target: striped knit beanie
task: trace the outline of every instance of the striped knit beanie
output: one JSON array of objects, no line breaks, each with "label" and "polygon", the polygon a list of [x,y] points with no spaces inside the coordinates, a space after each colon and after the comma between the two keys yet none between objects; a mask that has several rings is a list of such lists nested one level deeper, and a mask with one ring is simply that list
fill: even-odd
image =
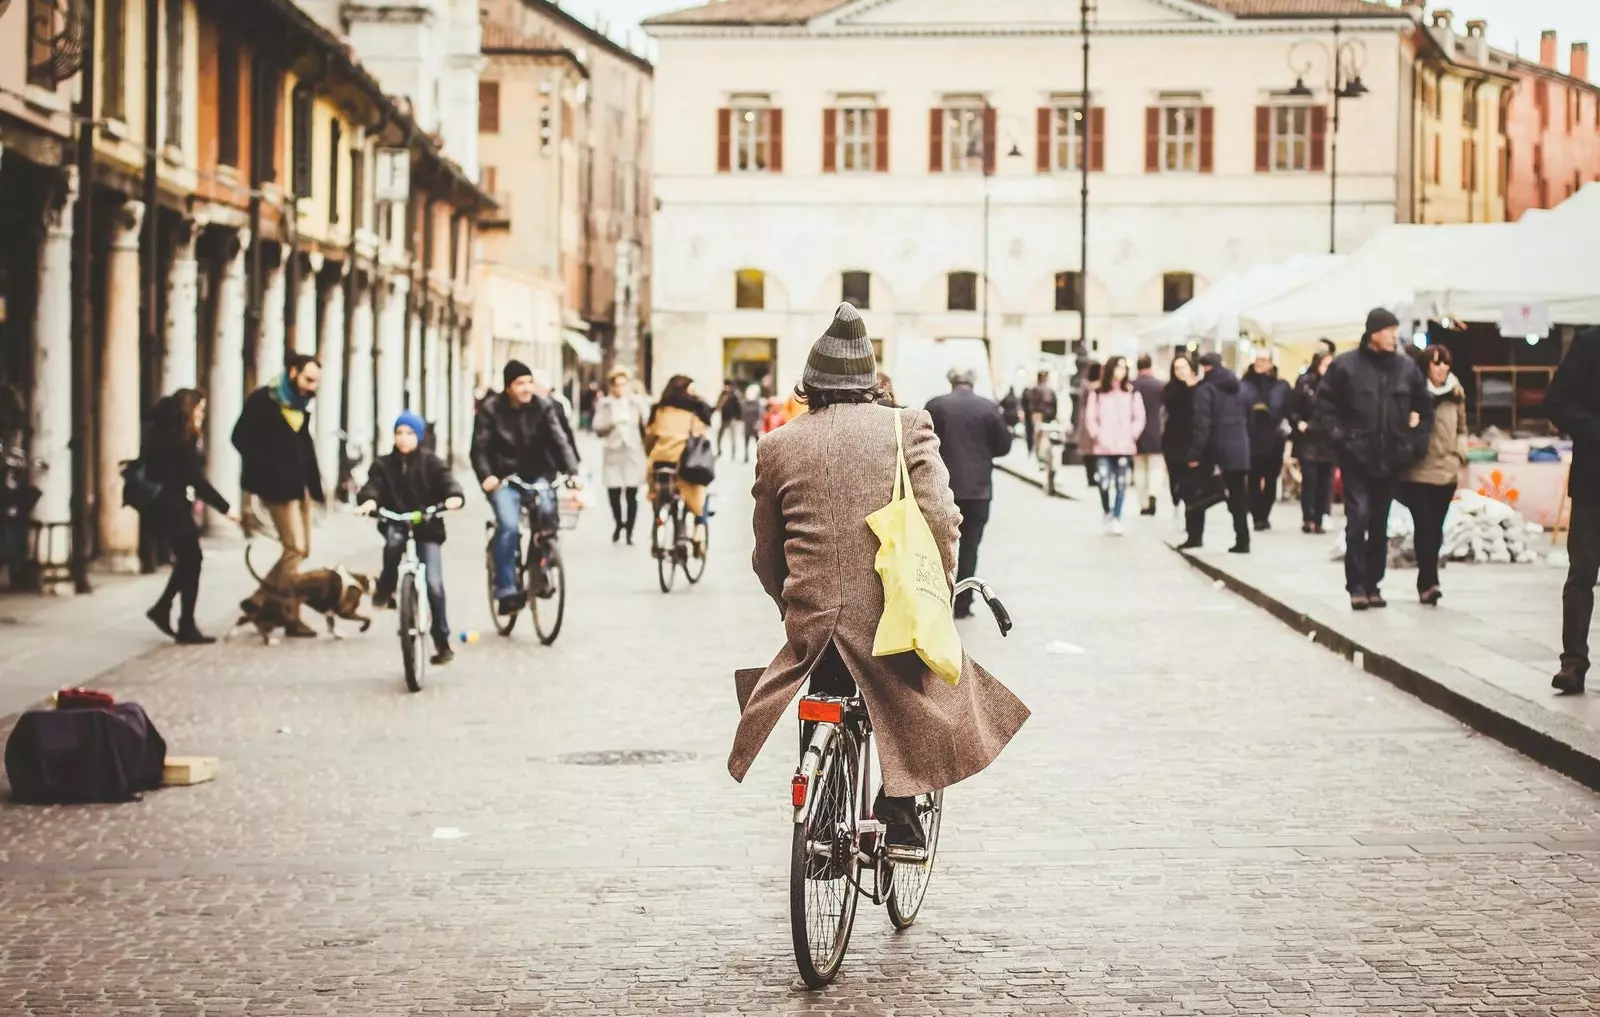
[{"label": "striped knit beanie", "polygon": [[856,308],[848,302],[840,304],[829,327],[812,347],[802,377],[803,386],[821,390],[869,391],[877,386],[876,363],[873,348],[868,338],[864,322]]}]

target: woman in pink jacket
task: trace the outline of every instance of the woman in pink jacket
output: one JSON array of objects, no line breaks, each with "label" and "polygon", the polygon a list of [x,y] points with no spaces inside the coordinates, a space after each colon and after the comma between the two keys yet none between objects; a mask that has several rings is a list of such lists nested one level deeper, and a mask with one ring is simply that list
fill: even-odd
[{"label": "woman in pink jacket", "polygon": [[1110,359],[1103,370],[1099,386],[1091,395],[1085,420],[1098,467],[1098,485],[1105,516],[1106,531],[1114,535],[1123,535],[1122,515],[1133,458],[1137,451],[1137,441],[1145,426],[1146,418],[1143,401],[1132,389],[1126,357],[1117,356]]}]

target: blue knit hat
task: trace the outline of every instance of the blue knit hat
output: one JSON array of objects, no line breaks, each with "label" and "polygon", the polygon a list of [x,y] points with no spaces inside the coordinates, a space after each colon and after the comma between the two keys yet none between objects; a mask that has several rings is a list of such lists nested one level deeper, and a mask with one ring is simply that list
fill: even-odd
[{"label": "blue knit hat", "polygon": [[419,443],[425,439],[426,433],[426,424],[420,416],[411,410],[405,410],[400,413],[394,424],[395,429],[402,427],[407,427],[414,433]]}]

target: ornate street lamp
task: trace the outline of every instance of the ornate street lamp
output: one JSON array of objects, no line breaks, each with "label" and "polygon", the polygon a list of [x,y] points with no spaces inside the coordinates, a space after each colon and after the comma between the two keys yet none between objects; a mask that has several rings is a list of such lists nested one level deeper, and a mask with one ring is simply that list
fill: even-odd
[{"label": "ornate street lamp", "polygon": [[1342,41],[1342,23],[1334,20],[1332,46],[1318,40],[1303,40],[1295,44],[1289,52],[1289,67],[1297,74],[1295,84],[1287,94],[1299,98],[1310,98],[1315,94],[1304,79],[1313,71],[1314,54],[1321,53],[1330,68],[1333,119],[1330,158],[1330,254],[1337,254],[1338,148],[1341,119],[1341,101],[1348,99],[1358,99],[1370,92],[1360,77],[1366,61],[1366,46],[1358,39]]}]

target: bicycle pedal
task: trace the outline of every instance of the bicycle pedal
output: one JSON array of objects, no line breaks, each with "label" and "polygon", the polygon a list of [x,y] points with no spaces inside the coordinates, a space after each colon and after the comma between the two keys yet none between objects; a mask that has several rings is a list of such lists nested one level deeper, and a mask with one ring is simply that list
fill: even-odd
[{"label": "bicycle pedal", "polygon": [[861,835],[877,835],[886,831],[886,824],[874,819],[865,819],[858,822],[858,830]]},{"label": "bicycle pedal", "polygon": [[917,866],[926,864],[928,860],[928,851],[924,848],[920,848],[892,845],[888,845],[885,850],[885,860],[897,864]]}]

